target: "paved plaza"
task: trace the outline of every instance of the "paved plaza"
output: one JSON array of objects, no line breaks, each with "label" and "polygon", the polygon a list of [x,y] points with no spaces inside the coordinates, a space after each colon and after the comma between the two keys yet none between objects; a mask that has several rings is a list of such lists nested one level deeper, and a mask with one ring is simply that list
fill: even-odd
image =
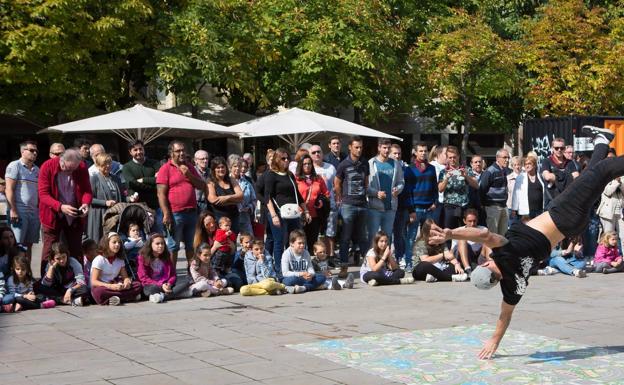
[{"label": "paved plaza", "polygon": [[233,296],[172,301],[164,304],[142,303],[113,307],[91,306],[80,308],[65,307],[12,314],[0,314],[0,376],[3,384],[153,384],[311,384],[480,384],[624,384],[624,338],[621,329],[624,312],[620,296],[624,288],[624,273],[578,279],[561,275],[532,278],[527,293],[516,310],[508,336],[504,339],[494,363],[476,360],[482,341],[493,329],[498,313],[501,297],[499,289],[483,292],[473,288],[469,283],[426,283],[372,288],[358,283],[353,290],[323,291],[294,295],[252,297]]}]

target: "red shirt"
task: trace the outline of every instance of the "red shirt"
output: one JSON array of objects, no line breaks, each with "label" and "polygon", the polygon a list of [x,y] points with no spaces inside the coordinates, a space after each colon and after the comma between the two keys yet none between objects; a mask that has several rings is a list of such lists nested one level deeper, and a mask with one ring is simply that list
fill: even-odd
[{"label": "red shirt", "polygon": [[[51,229],[55,229],[57,221],[61,215],[60,209],[62,204],[59,199],[59,191],[56,178],[60,170],[60,157],[46,160],[42,165],[40,169],[38,184],[39,200],[39,215],[42,225]],[[92,192],[87,168],[84,162],[80,162],[79,167],[72,172],[72,178],[74,182],[74,193],[78,206],[85,204],[90,205],[92,200]],[[82,217],[83,225],[86,218],[87,217]]]},{"label": "red shirt", "polygon": [[215,233],[215,241],[220,243],[222,246],[218,249],[226,253],[231,253],[232,251],[229,244],[228,239],[235,243],[236,244],[237,233],[231,232],[230,236],[228,237],[227,238],[226,231],[221,229],[217,229]]},{"label": "red shirt", "polygon": [[[158,170],[157,174],[156,183],[168,186],[168,199],[172,212],[178,212],[189,209],[196,209],[197,205],[195,189],[191,182],[187,179],[173,163],[169,160]],[[185,163],[191,173],[201,179],[194,166],[189,163]]]}]

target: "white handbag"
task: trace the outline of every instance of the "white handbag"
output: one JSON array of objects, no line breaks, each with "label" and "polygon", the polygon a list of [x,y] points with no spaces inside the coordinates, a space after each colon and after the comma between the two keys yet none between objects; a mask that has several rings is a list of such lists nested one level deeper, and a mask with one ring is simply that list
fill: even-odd
[{"label": "white handbag", "polygon": [[295,219],[300,218],[301,215],[298,198],[298,192],[296,187],[290,175],[287,176],[293,185],[296,202],[296,204],[291,203],[285,204],[280,207],[273,198],[274,205],[279,209],[281,219]]}]

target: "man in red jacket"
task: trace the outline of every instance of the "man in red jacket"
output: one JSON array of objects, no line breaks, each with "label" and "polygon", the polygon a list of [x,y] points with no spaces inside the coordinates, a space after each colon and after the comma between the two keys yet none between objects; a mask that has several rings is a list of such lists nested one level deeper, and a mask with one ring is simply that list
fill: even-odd
[{"label": "man in red jacket", "polygon": [[43,276],[50,248],[52,243],[61,241],[62,233],[65,237],[71,256],[80,260],[82,234],[84,229],[84,225],[92,199],[92,193],[87,168],[79,152],[74,149],[69,149],[59,157],[50,159],[43,163],[40,170],[38,187],[39,197],[39,214],[43,230],[43,246],[41,260],[41,271]]}]

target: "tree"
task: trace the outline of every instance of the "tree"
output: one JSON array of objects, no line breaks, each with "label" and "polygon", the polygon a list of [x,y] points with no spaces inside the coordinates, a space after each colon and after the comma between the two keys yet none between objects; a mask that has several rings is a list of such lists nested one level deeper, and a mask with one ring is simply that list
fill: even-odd
[{"label": "tree", "polygon": [[514,43],[502,39],[487,25],[480,15],[471,15],[462,10],[457,10],[450,16],[438,18],[432,23],[432,29],[421,37],[413,49],[409,60],[414,70],[412,74],[417,79],[423,102],[419,107],[424,115],[435,118],[437,124],[442,127],[451,124],[461,127],[462,137],[462,154],[466,154],[468,140],[475,118],[486,126],[511,130],[517,123],[504,119],[505,111],[500,108],[500,101],[516,97],[519,93],[520,75],[515,64]]},{"label": "tree", "polygon": [[603,7],[588,8],[582,0],[555,0],[540,8],[537,17],[525,23],[521,63],[526,66],[527,72],[528,91],[526,97],[526,109],[535,111],[538,116],[578,114],[624,114],[624,62],[620,53],[624,52],[621,12],[609,15]]},{"label": "tree", "polygon": [[0,0],[0,111],[7,113],[17,113],[23,110],[26,115],[43,123],[53,123],[81,116],[97,107],[105,109],[118,108],[118,100],[128,100],[134,67],[133,57],[143,49],[143,39],[149,29],[147,21],[152,17],[152,7],[147,0],[111,0],[105,1],[83,0],[61,1],[32,0],[24,1]]}]

